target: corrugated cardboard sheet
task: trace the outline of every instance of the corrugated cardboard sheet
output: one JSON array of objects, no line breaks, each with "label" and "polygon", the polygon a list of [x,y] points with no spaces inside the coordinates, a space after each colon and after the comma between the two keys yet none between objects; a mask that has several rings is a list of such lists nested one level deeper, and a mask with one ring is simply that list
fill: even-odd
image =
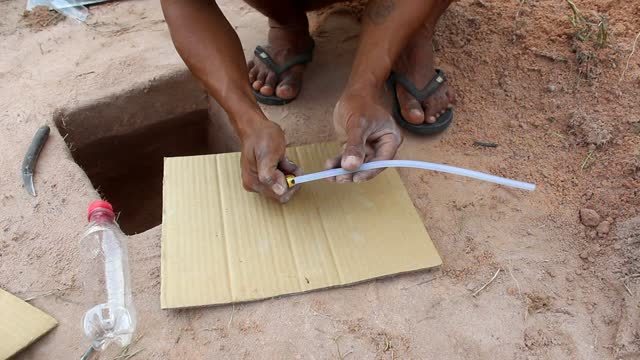
[{"label": "corrugated cardboard sheet", "polygon": [[[337,184],[321,181],[305,184],[290,203],[281,205],[244,190],[241,183],[238,153],[201,156],[166,158],[164,166],[161,289],[161,308],[174,308],[248,301],[352,283],[374,278],[438,266],[441,260],[396,171],[390,168],[373,180],[362,184]],[[307,173],[321,170],[325,160],[339,152],[337,144],[317,144],[293,148],[288,151],[288,157],[304,168]]]},{"label": "corrugated cardboard sheet", "polygon": [[0,359],[6,359],[15,354],[32,343],[57,325],[56,320],[45,313],[11,294],[1,289],[0,290]]}]

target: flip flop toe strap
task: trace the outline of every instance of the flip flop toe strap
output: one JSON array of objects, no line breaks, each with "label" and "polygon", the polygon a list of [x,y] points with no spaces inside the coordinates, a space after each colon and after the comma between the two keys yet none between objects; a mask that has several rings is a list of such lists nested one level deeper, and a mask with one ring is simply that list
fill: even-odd
[{"label": "flip flop toe strap", "polygon": [[312,46],[308,50],[301,54],[295,56],[291,59],[282,65],[278,65],[262,46],[257,46],[254,51],[255,57],[262,62],[278,76],[285,72],[291,68],[296,65],[302,64],[306,64],[312,61],[313,51],[316,44],[312,44]]},{"label": "flip flop toe strap", "polygon": [[419,101],[423,102],[436,92],[440,87],[446,80],[446,76],[444,72],[440,69],[436,69],[436,73],[433,78],[429,81],[425,87],[421,89],[417,89],[413,83],[405,76],[397,73],[393,73],[390,75],[394,83],[400,84],[414,97]]}]

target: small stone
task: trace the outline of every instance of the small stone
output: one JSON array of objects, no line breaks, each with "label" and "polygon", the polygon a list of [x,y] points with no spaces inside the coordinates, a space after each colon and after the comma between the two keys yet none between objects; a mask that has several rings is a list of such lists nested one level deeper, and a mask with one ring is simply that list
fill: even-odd
[{"label": "small stone", "polygon": [[459,37],[457,37],[453,39],[452,44],[455,48],[461,48],[465,46],[464,40],[463,42]]},{"label": "small stone", "polygon": [[548,92],[552,93],[557,91],[557,86],[553,84],[548,84],[546,88],[547,92]]},{"label": "small stone", "polygon": [[476,286],[474,284],[470,283],[466,285],[466,289],[469,291],[474,291]]},{"label": "small stone", "polygon": [[613,247],[615,250],[619,250],[621,249],[621,245],[619,244],[614,244]]},{"label": "small stone", "polygon": [[507,294],[511,296],[515,296],[517,293],[517,289],[513,287],[509,287],[507,290]]},{"label": "small stone", "polygon": [[588,259],[589,255],[587,251],[584,251],[579,254],[580,258],[584,260]]},{"label": "small stone", "polygon": [[587,208],[584,208],[580,210],[580,219],[583,225],[588,226],[592,226],[590,227],[597,226],[600,222],[600,216],[595,210]]},{"label": "small stone", "polygon": [[582,271],[578,269],[576,269],[575,272],[576,275],[581,275],[582,273]]},{"label": "small stone", "polygon": [[569,275],[566,276],[566,281],[568,282],[572,282],[574,281],[573,277],[572,277]]},{"label": "small stone", "polygon": [[610,229],[610,223],[607,221],[603,221],[597,226],[596,230],[599,236],[604,236],[609,233]]},{"label": "small stone", "polygon": [[595,259],[593,257],[589,257],[588,260],[590,262],[595,262]]}]

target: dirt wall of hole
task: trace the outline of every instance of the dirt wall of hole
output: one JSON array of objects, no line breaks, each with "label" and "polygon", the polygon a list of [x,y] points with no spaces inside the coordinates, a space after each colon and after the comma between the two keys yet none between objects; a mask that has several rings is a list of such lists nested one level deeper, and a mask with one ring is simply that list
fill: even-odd
[{"label": "dirt wall of hole", "polygon": [[66,108],[59,109],[54,116],[54,122],[67,143],[75,147],[81,147],[96,140],[104,137],[121,135],[185,113],[207,108],[207,94],[196,79],[187,71],[183,71],[152,80],[134,87],[127,91],[86,103],[72,109]]}]

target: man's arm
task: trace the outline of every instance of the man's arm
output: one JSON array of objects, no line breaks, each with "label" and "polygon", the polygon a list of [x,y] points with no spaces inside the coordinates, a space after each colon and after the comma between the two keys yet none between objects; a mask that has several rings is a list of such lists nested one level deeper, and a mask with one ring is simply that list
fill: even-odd
[{"label": "man's arm", "polygon": [[[402,141],[400,132],[390,114],[379,105],[379,93],[389,75],[395,61],[407,44],[411,36],[424,24],[427,17],[436,7],[439,0],[370,0],[363,16],[363,29],[350,76],[342,96],[336,106],[334,113],[334,122],[338,131],[347,142],[341,157],[327,161],[327,168],[340,166],[349,170],[354,170],[361,166],[363,162],[392,159],[395,155]],[[338,177],[338,181],[364,181],[376,176],[382,169]]]},{"label": "man's arm", "polygon": [[285,145],[284,135],[280,127],[267,119],[255,101],[249,82],[244,55],[239,38],[215,2],[211,0],[161,0],[162,8],[176,49],[192,73],[202,82],[209,93],[217,100],[227,113],[242,143],[242,158],[241,162],[243,183],[247,190],[259,192],[282,202],[288,201],[294,191],[287,188],[284,172],[295,174],[299,169],[284,157]]},{"label": "man's arm", "polygon": [[249,84],[243,50],[239,38],[217,5],[212,0],[162,0],[161,3],[175,47],[191,71],[204,85],[209,92],[221,105],[234,121],[234,126],[240,133],[251,127],[252,123],[264,120],[264,116],[254,100]]}]

